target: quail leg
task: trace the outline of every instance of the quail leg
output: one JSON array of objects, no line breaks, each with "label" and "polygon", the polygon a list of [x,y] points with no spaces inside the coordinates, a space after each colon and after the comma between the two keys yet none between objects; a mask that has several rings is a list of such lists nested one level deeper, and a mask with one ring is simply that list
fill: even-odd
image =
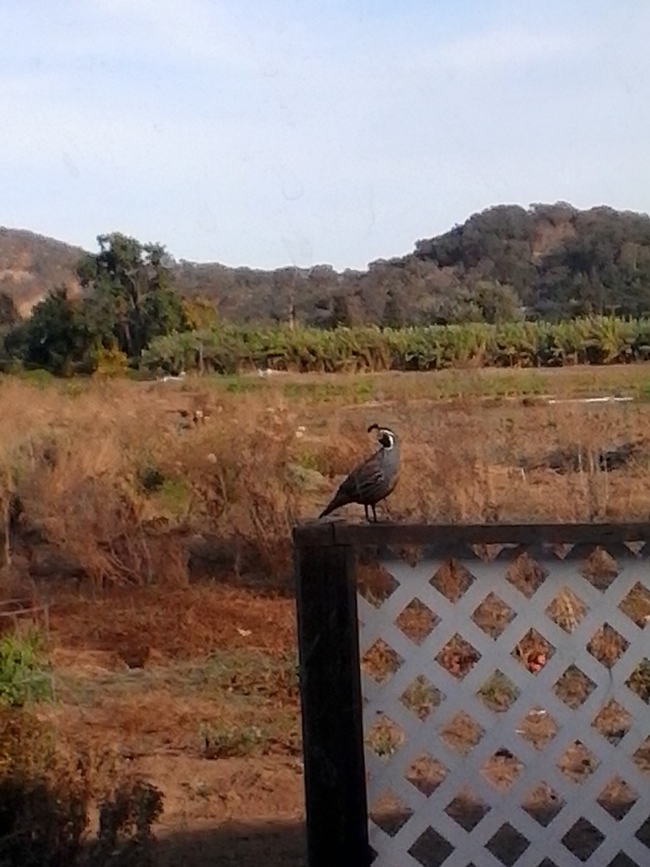
[{"label": "quail leg", "polygon": [[366,521],[370,522],[370,518],[368,506],[367,504],[364,504],[364,508]]},{"label": "quail leg", "polygon": [[372,504],[371,509],[372,507],[373,519],[376,524],[377,520],[377,517],[375,504]]}]

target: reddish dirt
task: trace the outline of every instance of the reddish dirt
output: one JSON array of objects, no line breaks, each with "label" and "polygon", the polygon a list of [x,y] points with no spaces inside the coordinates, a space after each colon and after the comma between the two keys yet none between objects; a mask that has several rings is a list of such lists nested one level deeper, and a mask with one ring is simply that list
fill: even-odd
[{"label": "reddish dirt", "polygon": [[[294,600],[215,585],[164,591],[159,588],[126,590],[95,599],[59,589],[50,594],[50,650],[59,702],[42,706],[40,715],[52,721],[63,741],[97,752],[112,751],[129,770],[150,780],[164,793],[164,814],[154,830],[158,839],[155,864],[164,867],[256,867],[261,863],[274,867],[302,867],[304,863],[304,803],[297,698],[284,682],[268,682],[264,669],[233,670],[234,698],[210,684],[182,683],[183,666],[202,666],[212,654],[244,652],[244,658],[279,660],[295,652],[295,605]],[[200,725],[262,726],[280,739],[266,744],[263,755],[212,759],[201,753]]]},{"label": "reddish dirt", "polygon": [[154,653],[167,658],[192,658],[204,656],[217,649],[255,648],[271,652],[284,651],[295,647],[295,603],[292,599],[267,597],[251,591],[220,586],[199,586],[173,590],[138,588],[114,592],[100,599],[84,598],[77,594],[57,595],[53,598],[50,610],[50,627],[53,644],[64,647],[119,652],[146,643]]},{"label": "reddish dirt", "polygon": [[296,760],[278,759],[229,759],[212,762],[180,756],[166,758],[158,757],[144,758],[136,763],[137,770],[154,780],[165,793],[165,812],[158,828],[157,864],[161,867],[201,867],[216,866],[257,867],[262,863],[279,867],[302,867],[304,863],[303,800],[303,781],[300,763]]}]

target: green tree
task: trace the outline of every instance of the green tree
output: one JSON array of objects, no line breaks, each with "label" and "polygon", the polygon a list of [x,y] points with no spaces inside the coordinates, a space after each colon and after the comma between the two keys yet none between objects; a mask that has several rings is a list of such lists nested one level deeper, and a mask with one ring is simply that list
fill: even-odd
[{"label": "green tree", "polygon": [[153,338],[186,329],[187,325],[180,296],[174,289],[169,257],[161,244],[142,244],[134,238],[118,233],[97,236],[100,253],[85,256],[79,264],[77,271],[82,285],[89,293],[89,314],[94,320],[96,329],[103,335],[110,329],[116,340],[119,349],[132,359],[137,359]]},{"label": "green tree", "polygon": [[479,309],[483,320],[492,324],[517,321],[523,319],[523,312],[520,298],[511,286],[494,281],[480,281],[475,284],[473,293],[475,302]]},{"label": "green tree", "polygon": [[69,298],[67,290],[63,287],[54,290],[44,299],[35,306],[29,319],[13,328],[5,339],[5,346],[9,354],[29,365],[44,368],[58,375],[70,375],[80,364],[90,364],[93,350],[98,346],[99,337],[89,324],[83,300]]}]

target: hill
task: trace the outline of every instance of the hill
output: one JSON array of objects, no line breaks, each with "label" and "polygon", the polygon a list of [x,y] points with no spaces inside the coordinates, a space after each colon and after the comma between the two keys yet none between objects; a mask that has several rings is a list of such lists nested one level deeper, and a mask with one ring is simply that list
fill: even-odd
[{"label": "hill", "polygon": [[[337,272],[326,264],[307,269],[288,267],[271,271],[178,261],[172,265],[176,286],[183,295],[206,297],[226,320],[256,322],[287,321],[294,313],[298,320],[312,325],[359,324],[423,324],[469,321],[501,321],[523,317],[557,319],[588,313],[612,313],[637,316],[650,311],[650,216],[632,212],[621,212],[604,206],[582,211],[562,202],[551,205],[536,204],[526,208],[502,204],[471,216],[466,222],[437,237],[418,240],[406,256],[372,262],[366,270]],[[75,265],[83,250],[25,231],[0,228],[0,291],[12,295],[23,314],[52,287],[63,284],[77,288]]]},{"label": "hill", "polygon": [[23,316],[28,315],[33,305],[38,301],[53,287],[64,285],[73,291],[78,291],[78,283],[75,272],[75,266],[84,251],[80,248],[28,231],[0,227],[0,293],[4,293],[12,297],[19,311]]}]

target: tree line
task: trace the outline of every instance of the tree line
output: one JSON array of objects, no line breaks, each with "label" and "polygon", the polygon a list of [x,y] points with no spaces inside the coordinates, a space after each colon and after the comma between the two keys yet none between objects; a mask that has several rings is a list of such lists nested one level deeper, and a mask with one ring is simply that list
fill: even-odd
[{"label": "tree line", "polygon": [[[326,265],[308,269],[287,268],[269,272],[176,262],[161,244],[144,244],[119,232],[98,236],[98,253],[81,255],[75,269],[79,293],[55,286],[24,321],[18,314],[11,296],[0,292],[0,361],[4,369],[21,365],[43,367],[62,375],[139,366],[150,349],[200,343],[203,352],[213,352],[215,369],[237,367],[247,352],[237,341],[261,342],[260,359],[275,339],[292,360],[296,352],[311,370],[310,352],[331,352],[331,359],[355,359],[354,343],[368,341],[400,369],[434,369],[444,341],[453,340],[452,357],[468,335],[519,335],[512,357],[523,357],[522,363],[553,363],[555,349],[544,347],[549,334],[560,335],[563,322],[598,322],[595,346],[600,346],[603,329],[627,334],[626,318],[642,324],[650,310],[650,217],[601,207],[581,212],[562,202],[554,205],[500,206],[488,209],[442,235],[418,242],[409,256],[371,263],[366,271],[337,273]],[[238,344],[227,364],[215,341]],[[503,351],[485,336],[487,358],[502,359]],[[636,344],[630,355],[638,358],[644,350]],[[645,325],[639,324],[637,338],[642,341]],[[532,341],[534,348],[526,355],[525,343]],[[575,337],[573,354],[582,352]],[[559,326],[550,332],[544,324]]]},{"label": "tree line", "polygon": [[242,323],[280,323],[292,320],[317,327],[373,325],[400,326],[546,319],[550,321],[593,315],[641,316],[650,309],[650,216],[600,207],[582,211],[562,202],[551,205],[535,204],[530,207],[498,206],[473,215],[464,223],[434,238],[417,241],[413,251],[406,256],[372,262],[366,270],[337,272],[331,266],[319,265],[310,269],[286,268],[270,271],[180,262],[173,270],[181,292],[193,296],[203,294],[215,302],[221,319]]}]

